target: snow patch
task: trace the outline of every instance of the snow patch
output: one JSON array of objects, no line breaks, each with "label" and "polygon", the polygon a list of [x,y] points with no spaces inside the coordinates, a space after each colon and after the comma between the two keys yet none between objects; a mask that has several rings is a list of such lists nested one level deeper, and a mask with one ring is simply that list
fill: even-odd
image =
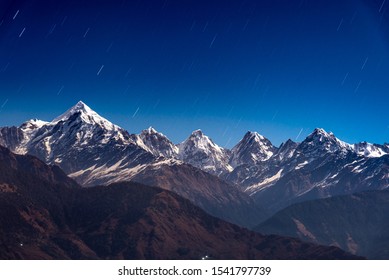
[{"label": "snow patch", "polygon": [[80,170],[70,174],[67,175],[72,178],[76,178],[84,174],[85,172],[92,171],[94,170],[97,164],[96,164],[92,166],[87,169],[83,170]]},{"label": "snow patch", "polygon": [[363,143],[354,144],[353,147],[355,152],[359,155],[366,157],[373,158],[380,157],[387,154],[379,145],[377,145],[365,142],[361,142]]},{"label": "snow patch", "polygon": [[302,168],[309,163],[308,161],[304,161],[303,163],[298,164],[295,168],[295,170],[298,170]]},{"label": "snow patch", "polygon": [[267,186],[271,184],[273,184],[278,181],[281,176],[283,169],[280,169],[276,174],[268,178],[267,178],[261,182],[253,185],[247,188],[247,191],[261,189],[265,186]]},{"label": "snow patch", "polygon": [[360,168],[363,166],[359,165],[358,165],[352,169],[351,172],[356,173],[360,173],[364,171],[367,167]]}]

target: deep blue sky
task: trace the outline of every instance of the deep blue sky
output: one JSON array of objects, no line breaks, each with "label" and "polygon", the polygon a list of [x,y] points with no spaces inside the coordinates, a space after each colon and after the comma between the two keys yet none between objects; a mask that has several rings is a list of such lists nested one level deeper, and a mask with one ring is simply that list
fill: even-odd
[{"label": "deep blue sky", "polygon": [[377,143],[389,142],[389,0],[259,0],[255,1],[169,0],[152,1],[100,0],[44,0],[16,1],[0,0],[0,126],[17,125],[30,118],[50,120],[81,100],[103,116],[135,134],[151,125],[175,142],[181,142],[194,130],[200,128],[220,145],[230,147],[242,138],[247,130],[257,131],[267,137],[276,145],[289,138],[300,141],[317,126],[332,131],[341,139],[352,143],[364,140]]}]

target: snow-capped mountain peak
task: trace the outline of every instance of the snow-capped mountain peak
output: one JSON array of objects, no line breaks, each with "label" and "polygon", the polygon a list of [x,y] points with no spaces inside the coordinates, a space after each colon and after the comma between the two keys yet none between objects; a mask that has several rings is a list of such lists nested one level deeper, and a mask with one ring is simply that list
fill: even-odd
[{"label": "snow-capped mountain peak", "polygon": [[24,122],[20,127],[21,130],[23,130],[23,132],[28,133],[40,128],[45,125],[49,123],[48,122],[37,119],[31,119],[31,120]]},{"label": "snow-capped mountain peak", "polygon": [[160,132],[157,132],[154,128],[150,126],[149,128],[142,131],[141,134],[156,134]]},{"label": "snow-capped mountain peak", "polygon": [[[19,150],[22,152],[27,152],[37,156],[49,163],[59,164],[79,151],[85,149],[90,149],[91,151],[110,146],[121,147],[124,149],[127,145],[136,145],[127,132],[99,115],[84,103],[80,101],[50,123],[34,120],[25,123],[21,128],[23,130],[25,140],[21,142]],[[89,159],[92,163],[101,156],[97,153],[93,155],[93,160]],[[66,171],[68,167],[62,166]],[[76,162],[71,165],[75,166]]]},{"label": "snow-capped mountain peak", "polygon": [[349,151],[353,151],[353,147],[349,144],[336,138],[332,132],[327,132],[321,128],[317,128],[300,144],[300,148],[304,151],[305,154],[309,154],[313,152],[315,153],[324,151],[333,153],[339,151],[343,153],[347,153]]},{"label": "snow-capped mountain peak", "polygon": [[144,130],[137,136],[139,140],[137,142],[139,145],[139,141],[141,141],[144,146],[155,156],[162,156],[168,158],[172,158],[174,159],[178,157],[178,147],[175,145],[164,135],[155,130],[153,127],[149,127],[149,128]]},{"label": "snow-capped mountain peak", "polygon": [[287,140],[287,141],[281,144],[276,154],[277,159],[281,161],[293,157],[293,155],[298,145],[299,144],[295,142],[290,139]]},{"label": "snow-capped mountain peak", "polygon": [[101,116],[94,111],[82,101],[80,101],[64,113],[56,118],[50,123],[55,124],[61,121],[66,121],[76,116],[82,120],[82,122],[93,125],[98,125],[107,130],[116,130],[120,129],[120,128]]},{"label": "snow-capped mountain peak", "polygon": [[366,142],[362,142],[353,145],[355,152],[359,155],[366,157],[380,157],[389,153],[388,145],[379,145],[373,144]]},{"label": "snow-capped mountain peak", "polygon": [[199,139],[204,138],[208,138],[208,136],[204,135],[201,129],[196,129],[198,130],[193,131],[190,136],[190,138],[194,138]]},{"label": "snow-capped mountain peak", "polygon": [[220,147],[216,144],[207,136],[200,130],[194,130],[191,134],[185,141],[178,145],[179,151],[179,158],[184,161],[194,166],[204,170],[212,173],[217,174],[227,171],[231,171],[232,169],[228,162],[228,151]]},{"label": "snow-capped mountain peak", "polygon": [[256,132],[248,131],[244,136],[242,140],[232,149],[232,155],[230,160],[230,164],[234,167],[238,166],[244,163],[255,164],[259,162],[268,160],[277,150],[268,139]]},{"label": "snow-capped mountain peak", "polygon": [[332,132],[328,132],[321,128],[315,128],[314,131],[307,137],[310,137],[320,142],[322,142],[326,140],[327,139],[334,139],[335,137],[333,133]]},{"label": "snow-capped mountain peak", "polygon": [[93,115],[94,113],[97,114],[88,106],[84,103],[84,102],[80,101],[79,102],[69,109],[64,113],[57,117],[51,122],[53,123],[57,123],[55,122],[63,121],[68,119],[73,115],[77,113],[83,113],[87,115]]},{"label": "snow-capped mountain peak", "polygon": [[256,141],[260,141],[265,139],[265,137],[256,132],[248,131],[245,135],[244,137],[246,137],[250,139],[254,139]]},{"label": "snow-capped mountain peak", "polygon": [[[349,144],[336,138],[332,132],[327,133],[324,129],[317,128],[302,142],[302,146],[311,146],[312,152],[314,149],[318,149],[318,151],[335,152],[341,151],[344,154],[351,151],[361,156],[368,157],[380,157],[389,153],[389,149],[383,145],[373,144],[365,142],[354,144]],[[304,148],[307,149],[307,147]]]},{"label": "snow-capped mountain peak", "polygon": [[[19,135],[19,141],[17,141],[11,146],[13,146],[13,150],[14,152],[19,154],[23,154],[27,153],[26,144],[32,139],[39,129],[48,124],[49,123],[38,119],[32,119],[25,122],[18,128],[17,128],[20,133],[16,133],[16,135]],[[18,138],[17,136],[16,139]]]},{"label": "snow-capped mountain peak", "polygon": [[208,149],[211,150],[216,150],[217,152],[221,152],[223,148],[221,148],[212,141],[208,136],[204,135],[202,131],[199,129],[194,131],[193,131],[189,137],[185,141],[178,145],[180,149],[180,155],[184,155],[188,152],[192,152],[198,150],[207,151]]}]

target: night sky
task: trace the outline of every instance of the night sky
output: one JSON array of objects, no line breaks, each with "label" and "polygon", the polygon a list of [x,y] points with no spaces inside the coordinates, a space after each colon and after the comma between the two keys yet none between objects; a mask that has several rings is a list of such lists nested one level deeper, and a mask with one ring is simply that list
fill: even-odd
[{"label": "night sky", "polygon": [[135,134],[151,125],[177,143],[182,141],[194,130],[200,128],[221,146],[230,147],[240,140],[247,130],[256,131],[269,138],[276,146],[288,139],[301,141],[317,126],[333,132],[338,138],[351,143],[362,141],[377,143],[389,142],[389,0],[260,0],[254,1],[232,0],[215,1],[189,0],[119,0],[50,0],[11,1],[0,0],[0,126],[18,125],[31,118],[51,120],[81,100],[104,117]]}]

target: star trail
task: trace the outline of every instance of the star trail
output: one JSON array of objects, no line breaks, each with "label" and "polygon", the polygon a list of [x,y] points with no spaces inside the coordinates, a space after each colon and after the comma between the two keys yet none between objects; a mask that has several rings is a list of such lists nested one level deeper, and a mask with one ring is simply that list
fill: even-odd
[{"label": "star trail", "polygon": [[137,133],[150,126],[164,133],[175,143],[181,142],[194,130],[200,128],[219,145],[230,147],[242,138],[246,130],[257,131],[278,145],[289,138],[300,141],[316,127],[321,127],[345,141],[352,143],[366,140],[375,143],[389,142],[389,118],[387,109],[389,102],[389,31],[388,16],[389,2],[378,0],[340,0],[207,1],[199,0],[107,1],[75,0],[61,1],[36,0],[26,1],[5,1],[0,3],[0,126],[18,125],[30,118],[50,120],[81,100],[102,115],[132,133]]}]

